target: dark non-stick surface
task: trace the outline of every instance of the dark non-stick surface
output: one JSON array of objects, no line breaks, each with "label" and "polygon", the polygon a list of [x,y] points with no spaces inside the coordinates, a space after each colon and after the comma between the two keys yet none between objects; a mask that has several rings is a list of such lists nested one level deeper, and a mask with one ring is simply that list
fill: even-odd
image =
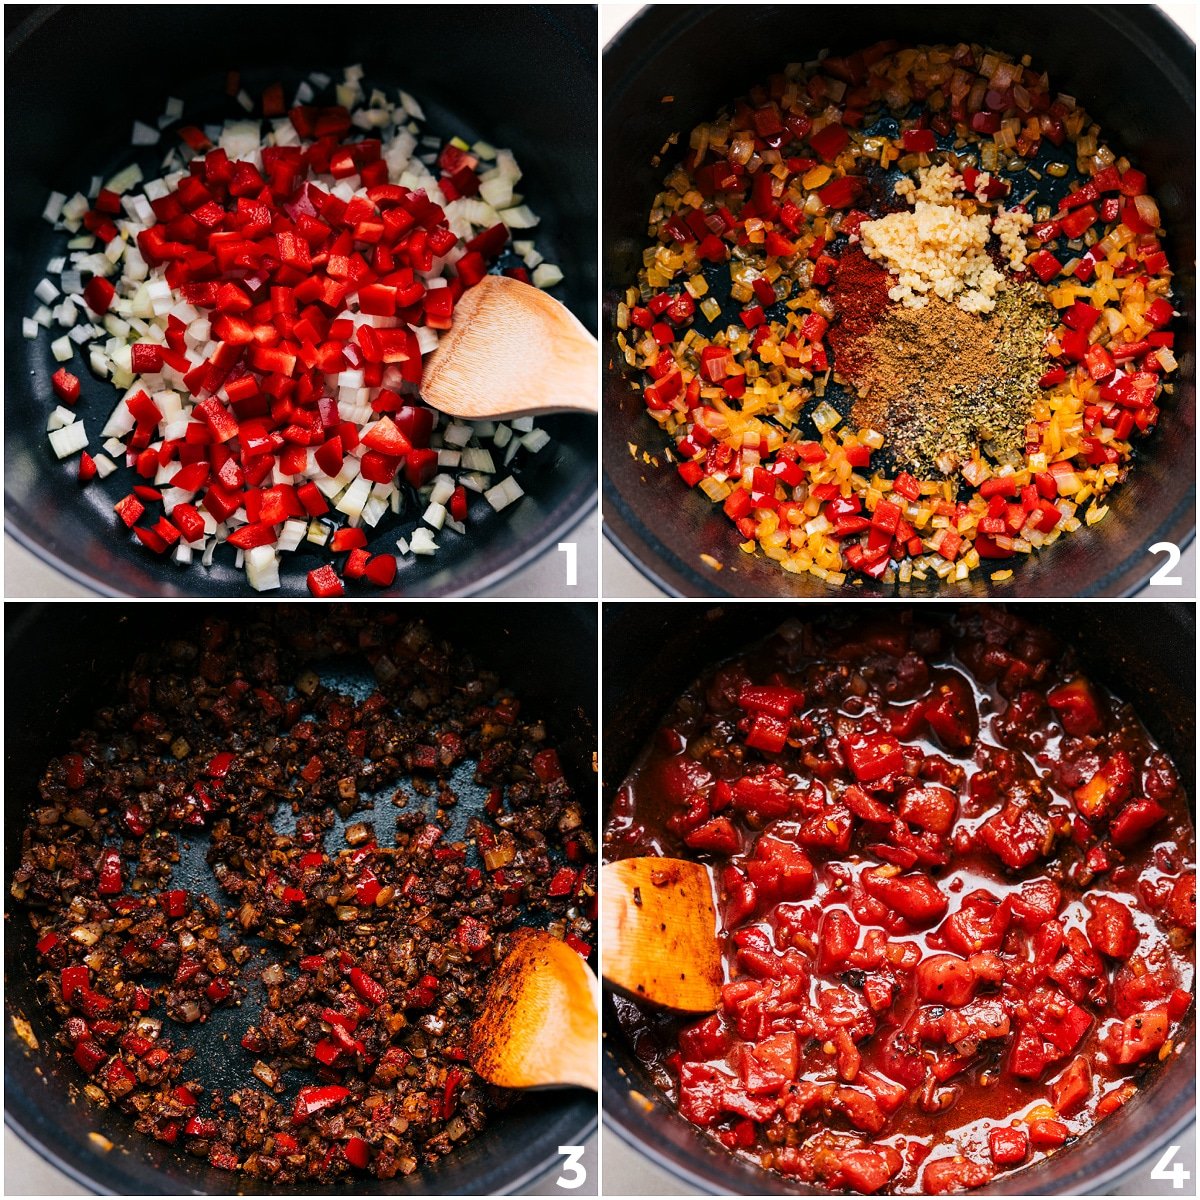
[{"label": "dark non-stick surface", "polygon": [[[233,621],[253,619],[254,607],[107,605],[13,605],[6,612],[6,689],[10,702],[6,727],[5,881],[10,878],[20,856],[20,831],[47,759],[65,750],[136,653],[218,612]],[[44,1009],[34,981],[37,957],[24,909],[9,905],[6,881],[5,1012],[25,1015],[42,1043],[43,1053],[31,1053],[5,1020],[5,1119],[61,1169],[98,1190],[122,1193],[229,1193],[232,1189],[270,1191],[269,1184],[219,1170],[136,1132],[124,1113],[97,1108],[73,1093],[84,1077],[51,1041],[57,1018]],[[584,801],[592,792],[596,687],[596,609],[585,605],[489,604],[444,604],[435,611],[406,610],[405,616],[424,615],[435,632],[470,650],[478,662],[496,670],[521,698],[526,711],[544,715],[571,781]],[[573,1090],[524,1095],[479,1136],[434,1169],[397,1181],[354,1180],[355,1191],[370,1194],[484,1194],[514,1192],[559,1160],[558,1146],[582,1144],[596,1122],[596,1098]],[[229,1091],[246,1083],[249,1061],[236,1045],[258,1010],[262,992],[251,977],[249,995],[240,1006],[216,1010],[205,1024],[172,1027],[178,1045],[194,1045],[203,1083]],[[180,835],[181,859],[172,884],[222,898],[205,861],[207,833],[198,831]],[[366,664],[348,661],[317,667],[325,683],[362,696],[373,687]],[[452,811],[451,835],[462,837],[468,818],[487,798],[463,770],[452,781],[461,803]],[[368,812],[384,843],[391,833],[395,810],[385,803]],[[107,1155],[86,1135],[95,1129],[116,1146]]]},{"label": "dark non-stick surface", "polygon": [[[610,351],[616,306],[638,274],[650,205],[673,158],[669,152],[659,168],[650,164],[672,132],[686,133],[787,62],[813,59],[822,48],[841,54],[889,37],[906,44],[971,40],[1031,55],[1057,90],[1076,96],[1094,116],[1111,145],[1147,171],[1164,216],[1178,299],[1176,393],[1153,436],[1142,444],[1131,479],[1117,490],[1102,526],[1059,539],[1047,552],[982,567],[961,584],[882,585],[870,580],[836,593],[839,597],[898,595],[1129,596],[1163,561],[1146,550],[1160,540],[1188,545],[1195,530],[1195,47],[1152,6],[1073,6],[1068,19],[1047,19],[1047,10],[1032,6],[846,5],[813,10],[804,6],[758,4],[741,6],[651,6],[610,44],[604,57],[603,322]],[[789,575],[761,555],[744,555],[730,521],[696,489],[687,490],[661,452],[667,442],[615,362],[606,368],[602,441],[606,534],[644,573],[672,595],[817,597],[835,594],[815,577]],[[1011,580],[993,584],[989,574],[1002,567],[1014,569]],[[703,552],[725,564],[717,573],[700,562]],[[658,468],[643,461],[641,450],[659,457]]]},{"label": "dark non-stick surface", "polygon": [[[865,617],[861,606],[845,603],[774,603],[677,606],[668,628],[661,619],[661,605],[628,603],[604,607],[603,788],[604,813],[641,750],[678,695],[711,664],[730,658],[789,619],[849,621]],[[1013,604],[1021,617],[1042,624],[1076,647],[1087,672],[1133,706],[1157,742],[1170,753],[1195,804],[1196,727],[1195,708],[1196,615],[1192,605],[1127,602],[1120,604]],[[647,1157],[700,1191],[721,1194],[829,1194],[760,1170],[728,1154],[680,1116],[661,1095],[621,1035],[610,998],[604,998],[605,1050],[602,1075],[606,1122]],[[1064,1195],[1100,1192],[1167,1145],[1194,1119],[1196,1058],[1194,1033],[1181,1056],[1149,1079],[1135,1098],[1071,1146],[1027,1169],[971,1194]],[[954,606],[924,606],[919,616],[948,615]]]},{"label": "dark non-stick surface", "polygon": [[[123,469],[84,488],[76,482],[77,457],[58,463],[44,433],[52,406],[50,332],[27,342],[20,323],[37,305],[32,293],[50,257],[65,254],[65,238],[40,217],[50,191],[86,192],[93,174],[107,177],[134,158],[155,178],[178,124],[165,130],[159,147],[133,150],[128,142],[135,117],[154,125],[170,95],[185,100],[184,125],[248,116],[225,92],[226,71],[236,69],[255,100],[271,82],[282,81],[288,104],[298,83],[316,70],[340,79],[343,67],[362,62],[367,86],[410,91],[425,109],[424,132],[446,138],[456,135],[512,149],[526,174],[520,187],[542,222],[534,232],[540,250],[565,273],[554,294],[595,330],[595,11],[591,6],[322,6],[282,11],[272,6],[161,6],[134,18],[128,6],[37,7],[9,32],[6,47],[5,527],[30,550],[84,585],[108,595],[251,595],[229,547],[218,550],[213,568],[183,567],[146,551],[117,521],[111,505],[128,493],[133,474]],[[596,492],[595,423],[591,417],[556,416],[540,422],[554,440],[515,473],[527,496],[498,515],[481,497],[474,498],[465,537],[445,529],[437,538],[439,554],[401,558],[394,594],[439,595],[475,592],[495,582],[556,540],[586,512]],[[96,452],[99,433],[120,393],[87,369],[86,351],[67,364],[83,381],[83,396],[77,408]],[[327,551],[308,545],[282,559],[280,595],[306,595],[305,574],[328,559]],[[386,515],[371,535],[371,552],[396,552],[396,540],[420,522]],[[349,583],[349,590],[378,595],[369,585]]]}]

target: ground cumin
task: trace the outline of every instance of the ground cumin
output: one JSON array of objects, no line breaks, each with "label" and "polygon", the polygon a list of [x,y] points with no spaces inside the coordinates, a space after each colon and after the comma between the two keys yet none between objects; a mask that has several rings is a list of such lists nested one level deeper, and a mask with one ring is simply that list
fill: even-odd
[{"label": "ground cumin", "polygon": [[993,463],[1022,463],[1027,428],[1043,368],[1041,353],[1045,332],[1053,323],[1053,313],[1036,284],[1018,283],[1002,292],[992,313],[970,313],[935,297],[924,308],[912,309],[895,304],[855,336],[843,336],[840,355],[835,344],[834,368],[854,385],[859,397],[851,415],[858,426],[872,428],[885,435],[885,447],[893,463],[922,475],[952,474],[969,459],[976,444]]}]

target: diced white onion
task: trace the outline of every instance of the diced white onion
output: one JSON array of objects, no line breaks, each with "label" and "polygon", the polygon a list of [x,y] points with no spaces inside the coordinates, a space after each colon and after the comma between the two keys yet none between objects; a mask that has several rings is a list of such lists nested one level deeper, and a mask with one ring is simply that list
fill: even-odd
[{"label": "diced white onion", "polygon": [[159,130],[139,120],[134,120],[131,143],[136,146],[146,146],[158,144],[160,137]]},{"label": "diced white onion", "polygon": [[484,448],[474,447],[467,447],[462,452],[462,466],[468,470],[481,472],[487,474],[494,474],[496,469],[490,452]]},{"label": "diced white onion", "polygon": [[56,455],[60,460],[64,459],[83,450],[88,444],[88,438],[83,421],[79,420],[63,426],[49,433],[49,440]]},{"label": "diced white onion", "polygon": [[500,220],[511,229],[515,228],[520,229],[533,228],[541,221],[525,204],[514,207],[499,211]]},{"label": "diced white onion", "polygon": [[435,554],[438,548],[431,530],[424,526],[419,526],[413,531],[409,544],[409,549],[413,554],[424,555],[430,555]]},{"label": "diced white onion", "polygon": [[524,495],[523,491],[511,475],[498,484],[484,492],[484,496],[493,509],[500,511]]},{"label": "diced white onion", "polygon": [[280,586],[277,555],[274,548],[268,544],[252,548],[246,552],[244,562],[247,580],[252,588],[257,591],[274,590]]},{"label": "diced white onion", "polygon": [[51,413],[48,419],[46,428],[48,432],[61,428],[75,421],[77,415],[70,409],[59,404]]},{"label": "diced white onion", "polygon": [[65,194],[52,190],[43,211],[43,218],[53,225],[58,221],[62,214],[67,198]]},{"label": "diced white onion", "polygon": [[460,449],[468,445],[474,433],[470,425],[457,422],[452,422],[443,433],[443,440],[448,445]]}]

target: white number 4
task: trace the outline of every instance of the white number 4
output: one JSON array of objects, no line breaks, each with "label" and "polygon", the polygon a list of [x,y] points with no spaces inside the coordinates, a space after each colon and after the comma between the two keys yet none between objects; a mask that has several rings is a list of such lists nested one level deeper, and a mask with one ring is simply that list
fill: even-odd
[{"label": "white number 4", "polygon": [[1170,1182],[1174,1188],[1180,1189],[1185,1186],[1185,1182],[1191,1178],[1191,1173],[1187,1170],[1182,1162],[1172,1162],[1180,1150],[1180,1145],[1174,1145],[1167,1148],[1151,1171],[1150,1176],[1152,1180]]},{"label": "white number 4", "polygon": [[557,1186],[565,1189],[574,1190],[586,1183],[587,1175],[586,1169],[581,1165],[580,1161],[584,1153],[584,1146],[559,1146],[557,1152],[564,1157],[563,1172],[556,1180]]}]

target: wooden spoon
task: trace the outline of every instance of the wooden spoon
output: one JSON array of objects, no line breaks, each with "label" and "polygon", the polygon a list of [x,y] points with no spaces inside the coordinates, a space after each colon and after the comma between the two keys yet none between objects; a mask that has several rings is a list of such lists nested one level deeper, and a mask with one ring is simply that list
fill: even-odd
[{"label": "wooden spoon", "polygon": [[423,400],[445,414],[472,420],[502,419],[567,411],[598,412],[599,362],[598,343],[565,306],[540,289],[505,276],[488,275],[462,295],[455,309],[453,322],[424,367],[421,388]]},{"label": "wooden spoon", "polygon": [[550,1087],[572,1085],[598,1091],[598,985],[594,974],[579,954],[562,941],[542,931],[522,928],[513,935],[510,951],[492,975],[482,1012],[473,1025],[470,1055],[475,1071],[489,1083],[510,1088]]},{"label": "wooden spoon", "polygon": [[702,864],[669,858],[645,857],[620,860],[602,866],[600,886],[601,906],[602,974],[608,983],[634,996],[674,1010],[698,1013],[714,1011],[720,1004],[723,974],[710,876]]}]

